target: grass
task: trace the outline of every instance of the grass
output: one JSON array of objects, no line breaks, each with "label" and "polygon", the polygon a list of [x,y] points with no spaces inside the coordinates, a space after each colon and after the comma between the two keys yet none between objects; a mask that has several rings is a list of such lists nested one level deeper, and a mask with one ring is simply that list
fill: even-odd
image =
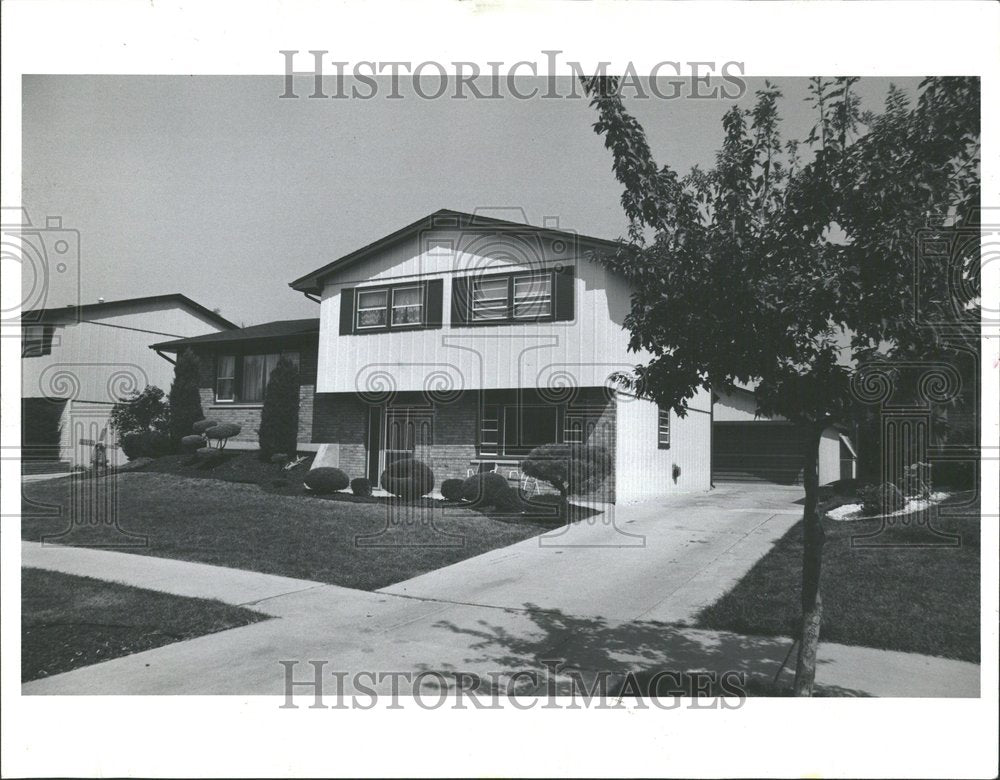
[{"label": "grass", "polygon": [[[980,657],[980,522],[978,501],[967,493],[953,496],[935,508],[883,527],[880,520],[823,523],[827,533],[822,576],[823,620],[821,640],[933,655],[979,663]],[[698,626],[747,634],[794,636],[799,632],[802,532],[799,522],[775,546],[731,591],[699,614]],[[959,535],[958,546],[938,546],[945,541],[928,529],[927,520],[936,531]],[[838,499],[822,507],[825,512],[843,500]]]},{"label": "grass", "polygon": [[[559,524],[552,516],[534,519],[521,515],[484,514],[466,507],[426,498],[412,504],[384,498],[358,499],[348,494],[325,497],[274,494],[257,485],[160,473],[133,472],[115,475],[111,480],[64,479],[23,484],[22,539],[33,541],[48,540],[62,544],[88,546],[258,571],[371,591],[539,534]],[[114,518],[105,513],[104,506],[113,506]]]},{"label": "grass", "polygon": [[23,569],[21,602],[22,630],[22,681],[35,680],[96,663],[231,628],[250,624],[268,617],[260,613],[214,601],[182,597],[89,578],[35,569]]}]

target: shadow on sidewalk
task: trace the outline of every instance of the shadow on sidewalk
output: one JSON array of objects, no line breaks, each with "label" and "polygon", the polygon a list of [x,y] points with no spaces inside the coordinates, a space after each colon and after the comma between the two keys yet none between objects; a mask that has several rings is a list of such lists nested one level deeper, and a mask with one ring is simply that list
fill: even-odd
[{"label": "shadow on sidewalk", "polygon": [[[573,692],[572,684],[606,675],[614,681],[611,690],[619,695],[696,696],[789,696],[789,665],[794,669],[795,658],[789,638],[744,636],[738,634],[685,628],[657,622],[611,622],[601,618],[570,616],[558,610],[546,610],[530,603],[524,605],[524,615],[531,620],[531,630],[523,631],[481,619],[463,626],[451,621],[438,621],[435,626],[473,639],[468,648],[479,652],[463,660],[472,668],[495,670],[502,681],[519,677],[530,682],[530,672],[545,673],[556,679],[559,696]],[[867,696],[865,692],[817,683],[815,694],[821,696]],[[530,695],[531,685],[517,687],[517,694]],[[535,684],[536,693],[546,693],[544,683]],[[511,692],[504,681],[496,693]],[[447,678],[455,669],[437,668]],[[773,681],[785,664],[780,683]]]}]

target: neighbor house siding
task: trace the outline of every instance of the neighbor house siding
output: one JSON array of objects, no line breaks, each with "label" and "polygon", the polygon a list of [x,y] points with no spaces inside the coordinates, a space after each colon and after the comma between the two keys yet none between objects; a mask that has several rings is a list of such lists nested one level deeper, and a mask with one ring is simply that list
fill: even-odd
[{"label": "neighbor house siding", "polygon": [[841,476],[841,456],[840,434],[833,428],[825,430],[820,441],[819,454],[819,484],[824,485],[839,480]]},{"label": "neighbor house siding", "polygon": [[61,421],[59,458],[75,465],[89,465],[93,458],[95,442],[106,444],[108,461],[116,466],[126,462],[109,421],[114,403],[153,384],[167,392],[173,377],[173,364],[149,349],[149,345],[170,337],[187,337],[224,329],[217,320],[191,308],[167,301],[138,301],[108,304],[107,309],[85,311],[81,322],[59,312],[47,316],[54,329],[50,355],[21,359],[22,398],[45,398],[66,400]]},{"label": "neighbor house siding", "polygon": [[[683,419],[670,411],[670,448],[660,448],[657,437],[659,416],[659,408],[654,402],[620,394],[617,403],[617,501],[631,501],[665,493],[709,490],[711,486],[711,462],[709,396],[707,392],[700,392],[690,401],[690,409]],[[676,480],[673,473],[675,464],[679,470]]]}]

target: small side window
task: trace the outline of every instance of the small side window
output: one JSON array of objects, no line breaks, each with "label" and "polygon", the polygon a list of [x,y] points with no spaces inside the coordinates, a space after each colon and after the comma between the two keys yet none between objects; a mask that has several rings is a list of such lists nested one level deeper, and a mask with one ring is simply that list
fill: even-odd
[{"label": "small side window", "polygon": [[670,409],[658,408],[658,449],[670,449]]}]

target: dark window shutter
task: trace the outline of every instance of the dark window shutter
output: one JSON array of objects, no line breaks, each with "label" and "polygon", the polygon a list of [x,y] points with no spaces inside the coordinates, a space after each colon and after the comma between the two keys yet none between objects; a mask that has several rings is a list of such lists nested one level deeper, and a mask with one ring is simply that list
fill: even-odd
[{"label": "dark window shutter", "polygon": [[573,266],[565,266],[555,272],[555,313],[554,320],[559,321],[574,321],[575,303],[575,275]]},{"label": "dark window shutter", "polygon": [[427,282],[426,289],[426,316],[425,325],[428,327],[440,328],[443,323],[443,279],[432,279]]},{"label": "dark window shutter", "polygon": [[470,287],[471,277],[459,277],[452,280],[451,325],[460,324],[469,322],[470,299]]},{"label": "dark window shutter", "polygon": [[340,299],[340,334],[345,335],[353,333],[355,302],[355,288],[345,288],[341,290]]}]

